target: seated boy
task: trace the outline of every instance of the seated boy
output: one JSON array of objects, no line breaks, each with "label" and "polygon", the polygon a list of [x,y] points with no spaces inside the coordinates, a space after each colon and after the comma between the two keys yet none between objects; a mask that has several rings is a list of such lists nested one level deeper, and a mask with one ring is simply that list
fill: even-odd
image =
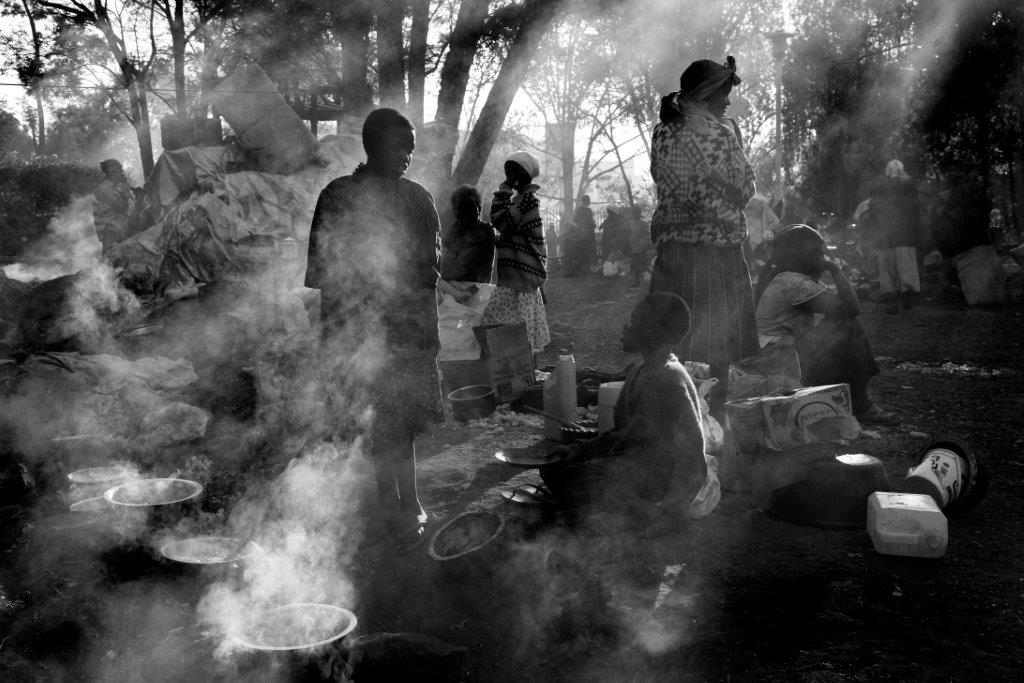
[{"label": "seated boy", "polygon": [[707,475],[698,396],[691,377],[670,350],[690,329],[690,312],[685,302],[673,293],[657,292],[647,295],[634,309],[622,337],[622,350],[643,355],[643,363],[630,371],[616,403],[614,429],[590,440],[556,448],[552,454],[560,460],[540,469],[541,478],[561,504],[570,507],[619,512],[643,524],[654,504],[676,500],[684,512],[703,485]]}]

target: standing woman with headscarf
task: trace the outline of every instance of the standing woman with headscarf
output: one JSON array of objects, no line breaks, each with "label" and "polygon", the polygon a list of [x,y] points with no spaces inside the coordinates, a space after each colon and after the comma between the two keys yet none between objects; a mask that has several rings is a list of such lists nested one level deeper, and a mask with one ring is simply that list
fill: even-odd
[{"label": "standing woman with headscarf", "polygon": [[921,289],[916,246],[920,243],[921,225],[921,212],[917,189],[904,169],[903,163],[895,159],[886,164],[884,181],[872,191],[867,216],[867,229],[878,252],[879,291],[889,302],[888,312],[895,313],[912,308],[912,297],[920,294]]},{"label": "standing woman with headscarf", "polygon": [[669,291],[682,297],[692,309],[692,330],[677,349],[681,359],[710,363],[712,375],[720,381],[710,394],[711,411],[721,418],[724,408],[730,362],[758,354],[759,349],[749,273],[741,247],[747,235],[742,211],[754,193],[754,174],[743,150],[736,122],[724,117],[732,87],[740,82],[732,56],[724,65],[705,59],[693,63],[681,74],[680,91],[662,98],[660,122],[655,128],[652,143],[652,175],[657,187],[658,203],[651,221],[651,236],[657,253],[649,291]]}]

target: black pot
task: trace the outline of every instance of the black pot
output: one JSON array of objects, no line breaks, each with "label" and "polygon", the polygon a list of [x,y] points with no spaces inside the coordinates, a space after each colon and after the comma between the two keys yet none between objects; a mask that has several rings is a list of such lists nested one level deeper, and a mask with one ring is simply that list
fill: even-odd
[{"label": "black pot", "polygon": [[452,407],[454,420],[465,421],[487,417],[494,413],[497,405],[493,387],[486,385],[472,385],[455,390],[448,394]]}]

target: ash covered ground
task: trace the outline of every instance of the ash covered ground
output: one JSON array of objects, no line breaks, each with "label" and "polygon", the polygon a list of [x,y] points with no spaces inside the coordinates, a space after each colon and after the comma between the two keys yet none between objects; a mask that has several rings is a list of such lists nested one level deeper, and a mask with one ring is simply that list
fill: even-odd
[{"label": "ash covered ground", "polygon": [[[336,588],[360,620],[352,638],[381,632],[418,634],[443,641],[406,641],[401,656],[421,677],[448,680],[699,680],[728,678],[782,680],[872,680],[892,678],[1015,679],[1022,663],[1024,572],[1019,492],[1024,482],[1021,345],[1024,310],[963,310],[926,302],[908,314],[893,317],[870,303],[861,317],[884,371],[872,384],[876,399],[900,416],[898,424],[871,428],[842,450],[880,457],[892,482],[900,482],[929,439],[949,434],[964,440],[991,465],[990,493],[974,511],[949,519],[949,550],[942,560],[919,560],[876,554],[865,530],[826,530],[780,522],[753,506],[750,494],[727,492],[711,516],[653,540],[607,528],[574,533],[555,528],[510,544],[484,571],[453,578],[422,550],[400,557],[356,523],[326,527],[340,572]],[[8,509],[3,538],[0,675],[7,680],[270,680],[290,676],[286,662],[225,651],[221,630],[199,617],[212,585],[232,586],[231,573],[184,569],[153,558],[150,542],[108,544],[92,529],[46,524],[41,501],[33,512]],[[484,421],[438,428],[419,442],[421,495],[426,508],[448,518],[467,509],[500,508],[499,492],[536,475],[495,461],[495,449],[530,444],[540,438],[540,419],[502,412]],[[212,528],[245,503],[242,494],[274,473],[299,507],[316,512],[318,498],[348,499],[347,518],[359,516],[359,501],[331,488],[332,480],[293,465],[280,441],[275,452],[238,456],[239,424],[216,416],[205,437],[174,454],[182,474],[204,479],[208,491],[195,518]],[[574,342],[578,366],[615,375],[630,360],[617,348],[621,322],[642,293],[623,278],[588,277],[548,281],[549,317],[555,336]],[[317,543],[316,528],[307,525],[304,536],[289,535],[288,544]],[[340,666],[328,675],[339,680],[352,671]]]}]

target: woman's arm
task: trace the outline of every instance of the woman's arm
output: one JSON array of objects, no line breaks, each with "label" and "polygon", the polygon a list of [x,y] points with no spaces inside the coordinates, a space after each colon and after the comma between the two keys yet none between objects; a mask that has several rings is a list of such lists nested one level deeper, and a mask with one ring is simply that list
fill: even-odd
[{"label": "woman's arm", "polygon": [[859,316],[860,312],[859,300],[853,287],[837,263],[828,260],[824,266],[832,276],[836,286],[838,294],[825,291],[806,302],[797,307],[814,313],[823,314],[827,316],[851,318]]}]

